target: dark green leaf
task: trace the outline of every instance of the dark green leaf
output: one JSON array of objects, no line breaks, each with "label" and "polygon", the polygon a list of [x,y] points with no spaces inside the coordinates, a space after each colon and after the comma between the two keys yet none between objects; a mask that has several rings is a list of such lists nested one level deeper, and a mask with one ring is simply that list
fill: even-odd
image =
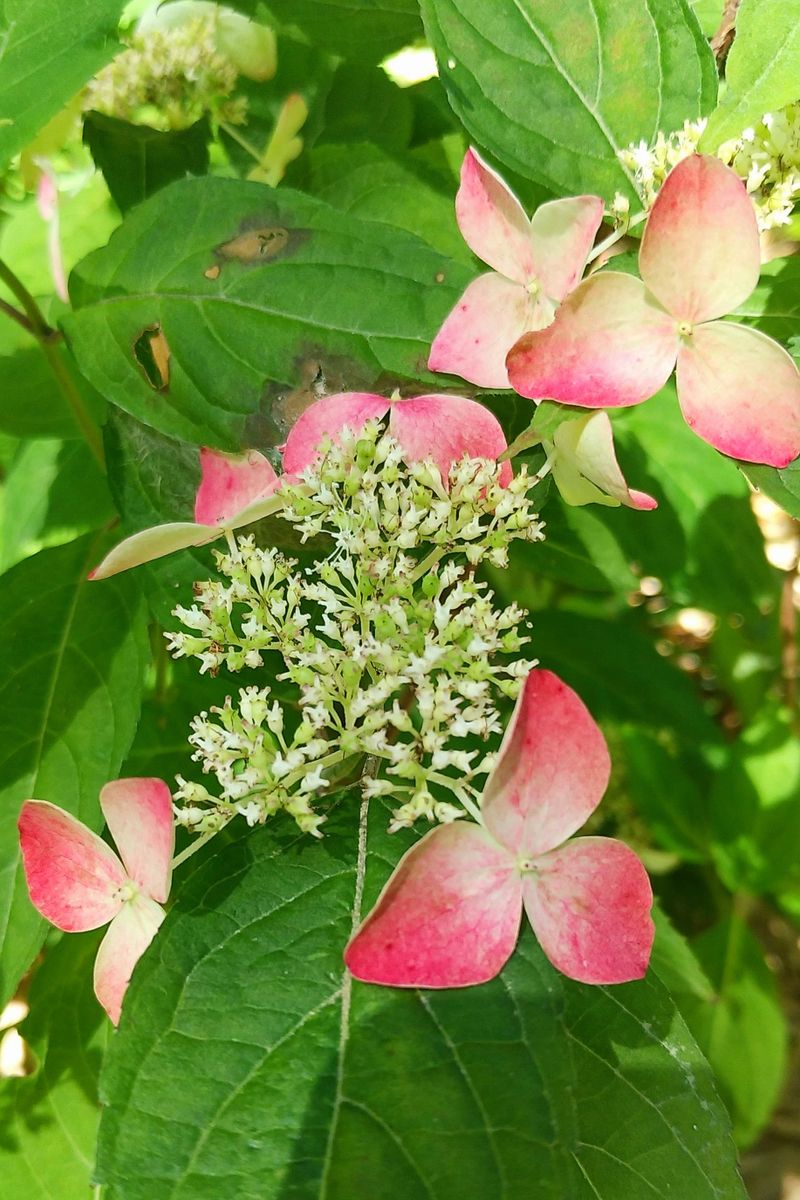
[{"label": "dark green leaf", "polygon": [[639,140],[652,141],[658,132],[682,127],[684,120],[710,111],[716,95],[716,67],[695,18],[683,0],[631,0],[622,7],[611,0],[540,1],[535,4],[518,0],[421,0],[423,19],[453,108],[473,138],[507,166],[557,193],[596,192],[610,202],[617,190],[635,197],[632,178],[617,158],[618,151]]},{"label": "dark green leaf", "polygon": [[[431,339],[472,274],[403,232],[343,214],[305,195],[232,180],[208,178],[175,183],[130,213],[107,247],[86,259],[72,275],[76,311],[63,322],[82,372],[102,393],[135,416],[167,434],[232,449],[263,443],[264,422],[274,417],[275,398],[305,393],[312,385],[323,391],[384,387],[403,380],[434,381],[425,367]],[[161,336],[166,380],[155,388],[134,353],[143,334]]]},{"label": "dark green leaf", "polygon": [[0,1004],[10,995],[42,943],[46,926],[29,902],[19,854],[16,823],[21,802],[29,796],[56,802],[96,828],[100,823],[98,796],[101,786],[114,777],[132,740],[138,717],[147,646],[143,605],[134,581],[128,577],[91,585],[85,578],[108,544],[107,537],[91,535],[65,546],[44,551],[16,566],[0,580],[0,638],[7,649],[0,662],[0,940]]},{"label": "dark green leaf", "polygon": [[88,1200],[100,1111],[96,1085],[107,1038],[108,1022],[92,991],[92,965],[99,938],[97,933],[65,936],[46,956],[35,977],[30,994],[30,1013],[19,1029],[38,1064],[32,1076],[4,1081],[0,1098],[0,1167],[5,1195],[24,1200]]},{"label": "dark green leaf", "polygon": [[267,8],[277,20],[301,30],[315,46],[326,53],[364,62],[376,62],[413,41],[422,34],[416,0],[264,0],[264,4],[252,0],[236,0],[236,7],[250,13],[258,7]]},{"label": "dark green leaf", "polygon": [[212,134],[206,117],[186,129],[163,131],[129,123],[97,112],[88,112],[84,118],[83,136],[95,162],[102,172],[112,197],[123,213],[171,182],[187,175],[204,175],[208,169],[209,159],[208,143]]},{"label": "dark green leaf", "polygon": [[383,71],[376,67],[366,68],[344,62],[336,69],[325,104],[324,125],[317,142],[348,143],[371,142],[395,151],[405,149],[409,143],[413,121],[413,106],[407,91],[394,84]]},{"label": "dark green leaf", "polygon": [[800,0],[742,0],[736,15],[736,35],[727,59],[725,73],[727,86],[717,109],[710,119],[700,143],[702,150],[715,150],[722,142],[739,136],[745,128],[758,122],[765,112],[773,112],[798,99],[797,66],[800,53]]},{"label": "dark green leaf", "polygon": [[[80,437],[80,431],[68,406],[56,384],[50,367],[39,349],[30,344],[0,354],[0,430],[20,438],[50,438],[73,439]],[[87,408],[99,424],[106,408],[102,398],[81,378],[78,385]],[[59,351],[67,364],[68,354],[63,347]],[[0,343],[0,348],[5,351],[6,341],[4,337]]]},{"label": "dark green leaf", "polygon": [[786,1065],[787,1030],[774,978],[767,966],[759,943],[740,919],[735,917],[719,924],[692,942],[691,946],[717,992],[711,1002],[688,998],[681,1000],[681,1010],[715,1072],[721,1091],[733,1118],[735,1135],[741,1147],[750,1144],[766,1124],[782,1086]]},{"label": "dark green leaf", "polygon": [[[742,1200],[725,1118],[706,1068],[667,995],[655,979],[609,990],[576,985],[555,974],[528,933],[500,979],[478,988],[423,993],[362,986],[343,975],[341,960],[364,863],[356,864],[355,799],[346,815],[330,822],[321,845],[264,831],[236,842],[190,879],[154,946],[136,972],[104,1077],[105,1108],[97,1168],[115,1200],[216,1200],[223,1194],[242,1200],[355,1200],[463,1200],[466,1185],[471,1196],[547,1200],[642,1200],[679,1195],[696,1200]],[[371,904],[399,848],[385,833],[386,812],[376,810],[366,855],[365,906]]]},{"label": "dark green leaf", "polygon": [[114,54],[118,48],[115,31],[124,0],[72,0],[67,4],[60,0],[5,0],[0,16],[0,165],[4,165],[31,140],[34,136]]}]

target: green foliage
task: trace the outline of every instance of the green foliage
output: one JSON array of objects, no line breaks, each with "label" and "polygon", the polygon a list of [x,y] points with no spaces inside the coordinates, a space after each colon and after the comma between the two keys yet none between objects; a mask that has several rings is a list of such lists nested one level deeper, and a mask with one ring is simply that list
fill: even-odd
[{"label": "green foliage", "polygon": [[584,0],[566,5],[560,0],[547,0],[534,6],[503,0],[488,5],[482,0],[421,0],[423,18],[452,106],[474,140],[512,169],[559,194],[598,193],[609,203],[617,190],[634,197],[632,179],[615,155],[637,140],[652,141],[658,131],[680,127],[684,120],[709,112],[717,93],[713,60],[694,16],[683,0],[634,0],[622,7],[607,0],[594,4]]},{"label": "green foliage", "polygon": [[674,1191],[696,1200],[743,1196],[732,1158],[726,1118],[710,1086],[709,1074],[665,992],[655,980],[611,989],[586,989],[555,974],[528,934],[500,979],[479,988],[424,993],[355,985],[342,973],[341,958],[364,865],[364,907],[371,905],[397,851],[385,832],[386,810],[372,813],[365,862],[358,864],[353,824],[357,799],[349,795],[318,846],[300,846],[272,830],[238,840],[187,881],[154,951],[141,961],[101,1085],[114,1104],[104,1112],[97,1170],[115,1200],[235,1195],[242,1200],[417,1196],[448,1200],[463,1196],[466,1179],[473,1195],[513,1197],[583,1195],[640,1200]]},{"label": "green foliage", "polygon": [[201,175],[206,172],[209,162],[208,144],[211,134],[208,121],[205,117],[187,129],[164,131],[122,121],[98,112],[89,112],[84,119],[84,139],[98,168],[102,171],[112,197],[122,212],[139,203],[167,184],[186,175]]},{"label": "green foliage", "polygon": [[[345,215],[308,196],[231,180],[207,179],[175,183],[130,213],[107,247],[86,259],[72,277],[75,311],[63,322],[82,372],[107,399],[164,433],[229,449],[263,442],[264,421],[271,416],[275,395],[319,382],[320,391],[383,389],[403,380],[432,381],[426,365],[428,347],[438,327],[470,275],[411,236]],[[136,348],[155,334],[170,362],[155,378],[137,359]]]},{"label": "green foliage", "polygon": [[415,40],[421,33],[417,0],[267,0],[262,5],[253,0],[237,0],[235,7],[251,12],[258,7],[266,8],[278,21],[300,29],[315,46],[327,53],[358,61],[375,62]]},{"label": "green foliage", "polygon": [[3,1081],[0,1091],[0,1166],[6,1195],[30,1200],[85,1200],[89,1195],[99,1117],[97,1086],[100,1064],[107,1040],[107,1024],[93,993],[91,980],[92,962],[99,941],[97,933],[66,937],[46,953],[45,960],[37,970],[29,997],[31,1012],[19,1028],[37,1064],[31,1076]]},{"label": "green foliage", "polygon": [[764,113],[777,110],[798,99],[797,64],[800,47],[800,3],[796,0],[743,0],[736,15],[736,35],[726,63],[727,86],[718,108],[712,116],[700,142],[700,149],[712,151],[728,139],[738,137],[745,128],[757,122]]},{"label": "green foliage", "polygon": [[46,926],[30,904],[21,868],[16,823],[21,802],[29,796],[56,802],[96,828],[100,825],[98,795],[101,786],[115,776],[132,739],[139,713],[146,646],[142,603],[136,583],[128,578],[98,585],[88,584],[86,574],[99,558],[108,539],[91,534],[60,548],[45,550],[13,568],[0,579],[0,634],[6,647],[13,648],[0,663],[0,881],[0,1000],[5,1003],[42,944]]},{"label": "green foliage", "polygon": [[117,47],[116,26],[124,0],[72,0],[68,5],[56,0],[6,0],[0,18],[0,166],[5,166],[33,137],[113,55]]}]

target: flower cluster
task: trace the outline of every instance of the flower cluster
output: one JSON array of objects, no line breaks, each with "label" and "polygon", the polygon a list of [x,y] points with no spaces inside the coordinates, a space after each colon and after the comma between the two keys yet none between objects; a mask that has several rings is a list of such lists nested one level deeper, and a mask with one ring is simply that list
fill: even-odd
[{"label": "flower cluster", "polygon": [[286,664],[278,680],[292,685],[300,715],[292,720],[265,686],[243,688],[237,701],[195,718],[190,740],[204,772],[216,777],[220,795],[215,797],[202,785],[181,781],[179,820],[197,830],[210,830],[239,812],[252,824],[284,807],[303,829],[316,833],[322,818],[311,805],[348,763],[370,755],[381,767],[366,785],[370,794],[390,793],[402,800],[394,815],[395,827],[420,819],[448,821],[462,815],[475,791],[473,777],[491,766],[469,743],[501,732],[496,696],[515,694],[531,663],[517,657],[526,639],[519,629],[525,615],[517,605],[498,611],[486,584],[474,578],[472,568],[483,560],[502,567],[513,539],[540,540],[543,531],[527,495],[531,483],[524,471],[502,486],[504,468],[491,459],[464,457],[452,464],[446,481],[431,458],[405,463],[401,445],[372,418],[357,433],[345,428],[323,442],[320,456],[282,489],[284,518],[292,523],[302,540],[323,539],[328,555],[306,571],[274,548],[260,548],[252,536],[230,537],[227,551],[215,555],[221,578],[196,585],[194,605],[175,611],[187,631],[168,634],[172,653],[197,658],[203,671],[260,670],[274,653]]},{"label": "flower cluster", "polygon": [[[742,179],[754,205],[759,229],[763,231],[788,224],[800,193],[800,102],[773,113],[766,113],[756,126],[744,130],[741,135],[720,145],[716,155]],[[635,183],[645,209],[651,208],[670,170],[680,162],[695,152],[707,122],[703,120],[685,122],[682,130],[664,134],[660,131],[653,146],[642,141],[619,152],[619,158],[634,174]]]},{"label": "flower cluster", "polygon": [[275,68],[275,45],[273,32],[227,9],[199,0],[181,0],[146,13],[130,36],[128,47],[97,75],[87,88],[84,107],[118,118],[170,130],[187,128],[207,113],[229,124],[240,124],[246,119],[247,99],[233,95],[240,73],[256,79],[270,78]]}]

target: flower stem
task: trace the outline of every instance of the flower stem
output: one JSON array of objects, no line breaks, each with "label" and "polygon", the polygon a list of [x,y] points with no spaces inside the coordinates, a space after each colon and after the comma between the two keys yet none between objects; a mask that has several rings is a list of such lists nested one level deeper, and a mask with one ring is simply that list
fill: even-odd
[{"label": "flower stem", "polygon": [[633,228],[642,222],[648,216],[647,212],[643,211],[631,218],[595,247],[593,249],[586,261],[587,266],[595,261],[608,249],[614,245],[620,240]]},{"label": "flower stem", "polygon": [[217,829],[209,830],[204,834],[196,838],[179,854],[173,860],[171,866],[173,870],[183,863],[212,839],[225,826],[221,826]]}]

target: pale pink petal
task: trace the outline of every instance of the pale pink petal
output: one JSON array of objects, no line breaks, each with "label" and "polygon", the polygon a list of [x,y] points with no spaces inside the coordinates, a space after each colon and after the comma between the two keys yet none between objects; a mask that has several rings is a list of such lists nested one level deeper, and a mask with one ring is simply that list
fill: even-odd
[{"label": "pale pink petal", "polygon": [[510,382],[519,394],[534,399],[551,398],[562,402],[596,409],[637,404],[656,393],[667,380],[675,364],[678,336],[675,322],[651,297],[640,280],[633,276],[614,272],[603,272],[582,282],[558,308],[554,322],[539,332],[525,333],[506,359]]},{"label": "pale pink petal", "polygon": [[719,317],[732,311],[750,295],[757,283],[760,270],[759,236],[753,204],[740,178],[715,156],[691,155],[672,169],[657,197],[644,231],[639,258],[641,276],[648,288],[676,319],[693,323]]},{"label": "pale pink petal", "polygon": [[553,965],[570,978],[589,984],[616,984],[642,978],[646,972],[655,931],[651,916],[652,890],[645,869],[633,851],[617,839],[586,837],[574,840],[538,860],[533,871],[522,878],[525,909],[540,944]]},{"label": "pale pink petal", "polygon": [[96,996],[114,1024],[118,1024],[123,998],[136,963],[150,944],[165,916],[164,910],[147,896],[139,894],[124,904],[122,910],[112,922],[99,947],[94,969],[94,988]]},{"label": "pale pink petal", "polygon": [[318,458],[318,450],[326,435],[334,441],[342,429],[346,426],[357,433],[368,420],[383,418],[389,407],[389,399],[373,394],[349,392],[325,397],[315,402],[305,410],[291,429],[283,449],[283,469],[288,474],[298,474]]},{"label": "pale pink petal", "polygon": [[561,301],[580,281],[590,251],[603,218],[604,204],[598,196],[583,195],[543,203],[535,212],[531,221],[531,237],[534,259],[534,272],[544,294],[554,300]]},{"label": "pale pink petal", "polygon": [[186,522],[179,522],[160,525],[137,532],[116,545],[87,577],[91,580],[100,580],[167,555],[181,549],[202,545],[220,536],[221,530],[204,525]]},{"label": "pale pink petal", "polygon": [[657,507],[657,501],[647,494],[629,489],[616,458],[611,421],[606,412],[598,411],[571,421],[564,422],[554,431],[553,440],[558,458],[565,459],[587,480],[605,494],[621,504],[638,509],[650,510]]},{"label": "pale pink petal", "polygon": [[757,330],[725,321],[696,326],[690,338],[684,339],[678,354],[677,387],[681,408],[689,426],[701,437],[721,452],[747,461],[783,467],[800,455],[800,377],[791,356],[777,343]]},{"label": "pale pink petal", "polygon": [[69,299],[61,246],[58,192],[55,178],[49,165],[40,163],[41,173],[37,189],[37,202],[40,214],[47,225],[48,239],[48,258],[55,291],[58,297],[66,303]]},{"label": "pale pink petal", "polygon": [[534,669],[528,674],[500,748],[498,759],[483,791],[482,814],[487,829],[512,855],[530,858],[551,850],[580,828],[601,801],[610,774],[610,759],[603,735],[577,694],[549,670]]},{"label": "pale pink petal", "polygon": [[197,523],[213,526],[224,526],[229,518],[234,517],[254,501],[270,495],[279,484],[279,479],[268,460],[258,452],[252,449],[242,456],[230,456],[203,447],[200,451],[201,481],[196,494],[194,515]]},{"label": "pale pink petal", "polygon": [[433,342],[428,361],[429,370],[457,375],[483,388],[503,389],[510,387],[505,362],[507,353],[523,333],[534,327],[533,318],[535,304],[525,287],[492,271],[473,280],[446,319]]},{"label": "pale pink petal", "polygon": [[[477,402],[463,397],[441,394],[432,394],[392,401],[390,412],[390,431],[400,445],[407,461],[414,462],[429,458],[434,460],[446,483],[451,465],[466,456],[496,459],[508,446],[500,423],[489,410]],[[511,465],[507,461],[501,465],[499,476],[500,485],[506,486],[513,476]]]},{"label": "pale pink petal", "polygon": [[96,928],[108,922],[120,911],[122,900],[118,894],[128,878],[118,857],[99,837],[69,813],[48,802],[29,800],[23,804],[18,823],[23,864],[31,902],[51,923],[68,932],[80,932]]},{"label": "pale pink petal", "polygon": [[158,778],[125,778],[108,783],[100,792],[100,804],[110,832],[130,878],[148,895],[156,901],[164,902],[169,894],[175,838],[171,793],[166,784]]},{"label": "pale pink petal", "polygon": [[517,199],[499,175],[486,164],[474,149],[470,147],[464,158],[461,171],[461,180],[455,203],[457,223],[467,244],[482,261],[510,279],[525,284],[533,278],[535,271],[530,235],[530,222]]},{"label": "pale pink petal", "polygon": [[345,961],[352,974],[361,981],[401,987],[445,988],[477,984],[495,977],[514,950],[521,916],[521,881],[512,858],[477,825],[458,822],[433,829],[402,858],[375,905],[345,950]]}]

